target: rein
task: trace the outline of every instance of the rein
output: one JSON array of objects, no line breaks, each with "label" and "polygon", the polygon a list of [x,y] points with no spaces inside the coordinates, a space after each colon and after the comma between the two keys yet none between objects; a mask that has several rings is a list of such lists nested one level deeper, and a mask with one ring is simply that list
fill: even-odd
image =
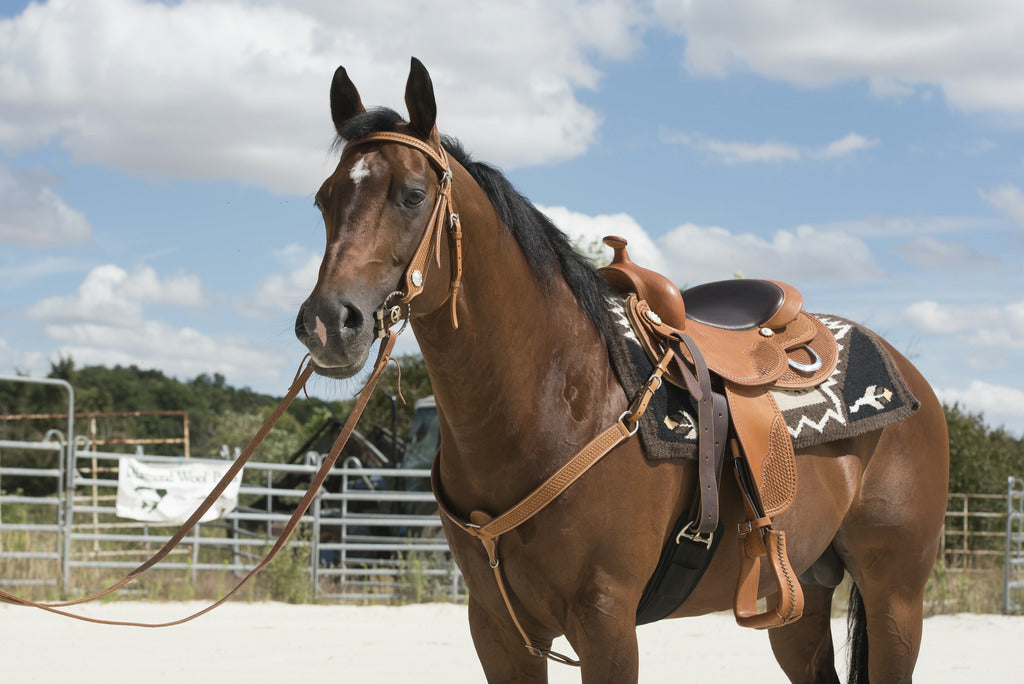
[{"label": "rein", "polygon": [[[391,356],[398,336],[404,329],[410,312],[411,301],[423,291],[425,269],[433,245],[436,263],[440,266],[440,240],[446,221],[452,253],[451,281],[448,295],[453,326],[457,328],[456,299],[461,286],[462,267],[461,224],[459,217],[452,209],[451,186],[452,176],[450,164],[442,145],[437,151],[419,139],[399,133],[382,132],[369,135],[353,144],[382,141],[400,143],[423,152],[441,172],[437,196],[428,225],[404,276],[405,291],[396,291],[387,296],[375,315],[376,333],[381,342],[373,370],[343,428],[275,544],[260,563],[223,597],[206,608],[179,620],[161,623],[145,623],[97,619],[72,613],[62,609],[100,599],[122,588],[166,557],[193,528],[242,469],[305,385],[314,370],[312,362],[307,363],[296,375],[285,397],[199,507],[158,552],[119,581],[96,593],[73,601],[44,603],[31,601],[0,589],[0,602],[37,608],[67,617],[91,623],[155,628],[183,624],[211,611],[231,598],[272,561],[285,544],[314,500],[354,429],[386,367],[393,360]],[[404,319],[402,327],[396,332],[390,328]],[[392,298],[397,296],[398,304],[390,305]]]},{"label": "rein", "polygon": [[229,483],[236,477],[306,383],[313,371],[312,363],[308,363],[297,374],[286,396],[207,497],[191,516],[155,555],[116,583],[97,593],[73,601],[49,603],[34,602],[0,590],[0,602],[31,607],[89,623],[154,628],[174,626],[188,622],[211,611],[231,598],[272,561],[288,540],[315,498],[355,427],[391,357],[398,335],[388,330],[381,344],[373,371],[349,417],[311,483],[275,544],[259,564],[252,570],[232,589],[219,600],[203,609],[184,618],[168,622],[152,623],[106,620],[79,615],[62,609],[96,600],[119,590],[167,556],[188,533],[225,490]]}]

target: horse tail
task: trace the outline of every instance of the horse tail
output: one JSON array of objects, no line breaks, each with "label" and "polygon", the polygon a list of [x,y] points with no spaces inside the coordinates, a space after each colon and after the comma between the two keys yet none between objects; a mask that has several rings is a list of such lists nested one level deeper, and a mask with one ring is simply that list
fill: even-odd
[{"label": "horse tail", "polygon": [[849,663],[848,684],[868,684],[868,647],[867,618],[864,602],[856,583],[851,583],[851,588],[849,596],[847,621],[849,645]]}]

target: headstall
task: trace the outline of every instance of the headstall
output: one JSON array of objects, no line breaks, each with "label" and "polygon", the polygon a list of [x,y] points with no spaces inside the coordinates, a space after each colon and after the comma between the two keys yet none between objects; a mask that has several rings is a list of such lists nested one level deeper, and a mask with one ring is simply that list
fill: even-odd
[{"label": "headstall", "polygon": [[[448,296],[453,327],[458,328],[456,302],[462,279],[462,234],[460,216],[454,210],[452,198],[452,171],[448,156],[442,145],[435,149],[427,143],[411,135],[395,132],[377,132],[348,143],[349,147],[376,142],[390,142],[404,145],[422,152],[440,173],[439,186],[432,212],[422,237],[407,268],[403,279],[404,289],[393,292],[386,298],[375,314],[377,336],[383,338],[388,330],[400,320],[407,320],[411,312],[411,301],[424,290],[426,266],[432,250],[436,264],[440,267],[441,235],[448,232],[451,255],[451,278]],[[397,297],[397,304],[390,303]]]}]

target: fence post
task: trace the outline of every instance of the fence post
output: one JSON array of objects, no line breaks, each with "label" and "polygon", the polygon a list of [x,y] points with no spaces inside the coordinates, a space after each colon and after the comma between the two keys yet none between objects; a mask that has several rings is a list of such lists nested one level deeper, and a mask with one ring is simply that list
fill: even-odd
[{"label": "fence post", "polygon": [[1004,571],[1004,593],[1003,610],[1004,614],[1010,614],[1016,611],[1020,606],[1013,601],[1012,596],[1013,589],[1024,588],[1024,582],[1020,578],[1019,568],[1024,566],[1024,521],[1024,480],[1009,476],[1007,487],[1007,514]]},{"label": "fence post", "polygon": [[[311,548],[312,560],[312,570],[313,592],[314,599],[318,599],[320,595],[320,543],[321,527],[322,495],[323,487],[321,487],[321,491],[317,493],[313,501],[313,514]],[[318,470],[324,459],[324,455],[320,455],[316,462]]]}]

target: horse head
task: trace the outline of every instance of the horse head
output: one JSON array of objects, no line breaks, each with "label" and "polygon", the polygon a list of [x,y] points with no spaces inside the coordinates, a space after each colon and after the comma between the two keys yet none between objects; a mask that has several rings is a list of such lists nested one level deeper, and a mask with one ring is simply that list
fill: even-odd
[{"label": "horse head", "polygon": [[391,110],[365,110],[357,89],[342,66],[334,74],[330,95],[331,115],[340,140],[346,143],[337,167],[316,193],[315,201],[326,226],[326,245],[316,285],[297,313],[295,335],[309,349],[316,372],[334,378],[350,378],[364,366],[371,346],[383,328],[405,315],[424,315],[439,308],[451,293],[440,273],[447,272],[451,257],[440,246],[441,223],[450,219],[450,168],[435,124],[436,106],[430,75],[419,61],[413,58],[405,95],[411,121],[403,122]]}]

